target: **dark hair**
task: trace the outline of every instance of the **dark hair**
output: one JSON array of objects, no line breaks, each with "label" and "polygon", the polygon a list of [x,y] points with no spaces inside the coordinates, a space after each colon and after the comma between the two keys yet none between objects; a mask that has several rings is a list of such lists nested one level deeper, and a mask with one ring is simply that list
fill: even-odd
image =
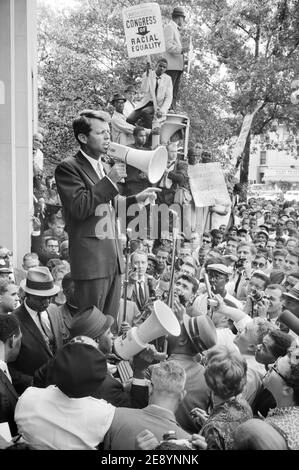
[{"label": "dark hair", "polygon": [[71,284],[73,282],[74,282],[73,278],[71,277],[71,273],[69,272],[66,274],[65,274],[62,280],[62,289],[64,290],[68,288]]},{"label": "dark hair", "polygon": [[87,109],[79,113],[79,115],[74,119],[73,124],[73,129],[76,140],[81,144],[80,140],[78,139],[78,135],[81,133],[88,136],[91,130],[91,119],[97,119],[103,122],[110,122],[110,118],[108,114],[102,111],[98,111]]},{"label": "dark hair", "polygon": [[262,280],[263,282],[264,280],[265,288],[269,286],[270,281],[269,277],[267,275],[260,272],[253,272],[252,277],[255,277]]},{"label": "dark hair", "polygon": [[199,286],[198,282],[195,278],[190,275],[186,274],[182,274],[178,276],[177,281],[180,279],[182,279],[192,284],[192,292],[194,295],[197,291]]},{"label": "dark hair", "polygon": [[46,246],[47,246],[49,241],[54,240],[52,241],[57,241],[58,243],[58,238],[54,236],[48,236],[50,237],[46,237],[44,241],[45,245]]},{"label": "dark hair", "polygon": [[2,314],[0,314],[0,340],[4,343],[10,338],[14,335],[19,335],[20,329],[20,324],[17,318],[12,315]]},{"label": "dark hair", "polygon": [[157,64],[161,63],[162,62],[166,64],[167,66],[168,64],[168,62],[166,58],[162,57],[157,60]]},{"label": "dark hair", "polygon": [[274,345],[270,348],[271,350],[272,355],[277,359],[281,357],[286,355],[293,341],[293,338],[288,334],[278,329],[273,329],[268,332],[267,335],[274,341]]},{"label": "dark hair", "polygon": [[145,128],[140,126],[136,126],[133,131],[133,135],[134,137],[138,136],[138,135],[141,131],[145,131]]},{"label": "dark hair", "polygon": [[288,253],[287,250],[281,249],[276,249],[274,250],[273,251],[273,257],[277,256],[281,256],[286,257]]}]

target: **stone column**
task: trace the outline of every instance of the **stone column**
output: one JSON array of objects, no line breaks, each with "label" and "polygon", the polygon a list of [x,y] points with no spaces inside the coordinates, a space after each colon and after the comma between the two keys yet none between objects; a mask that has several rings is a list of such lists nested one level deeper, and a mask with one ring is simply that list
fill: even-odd
[{"label": "stone column", "polygon": [[23,255],[30,250],[30,234],[31,228],[30,219],[33,209],[32,180],[32,136],[37,113],[36,98],[36,24],[35,14],[36,8],[36,0],[1,0],[0,5],[0,88],[1,92],[0,101],[0,161],[1,165],[0,178],[0,244],[13,250],[15,266],[21,266]]}]

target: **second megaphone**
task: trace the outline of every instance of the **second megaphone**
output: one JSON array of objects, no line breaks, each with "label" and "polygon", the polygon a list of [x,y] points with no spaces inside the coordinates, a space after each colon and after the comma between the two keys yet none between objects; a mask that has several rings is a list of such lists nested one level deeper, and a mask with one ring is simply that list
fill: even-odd
[{"label": "second megaphone", "polygon": [[157,183],[163,175],[167,167],[167,160],[168,160],[166,147],[161,146],[156,148],[155,150],[149,151],[140,150],[128,147],[112,142],[111,141],[108,151],[108,155],[136,168],[137,168],[147,174],[148,180],[153,184]]}]

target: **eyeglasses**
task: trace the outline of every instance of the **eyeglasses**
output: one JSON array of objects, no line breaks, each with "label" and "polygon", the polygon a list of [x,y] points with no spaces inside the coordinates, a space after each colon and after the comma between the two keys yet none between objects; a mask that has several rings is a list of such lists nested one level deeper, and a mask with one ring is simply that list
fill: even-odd
[{"label": "eyeglasses", "polygon": [[259,263],[255,261],[253,261],[252,264],[253,267],[257,267],[260,268],[260,269],[265,267],[265,264],[263,263]]},{"label": "eyeglasses", "polygon": [[276,374],[280,376],[286,383],[288,382],[288,378],[287,378],[278,371],[277,367],[277,363],[275,363],[271,366],[269,366],[269,371],[271,372],[273,369],[276,373]]}]

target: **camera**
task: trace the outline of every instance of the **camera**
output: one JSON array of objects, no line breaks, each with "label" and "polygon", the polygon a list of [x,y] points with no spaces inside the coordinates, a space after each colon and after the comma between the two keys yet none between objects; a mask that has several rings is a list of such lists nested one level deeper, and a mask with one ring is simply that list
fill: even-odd
[{"label": "camera", "polygon": [[240,259],[238,259],[235,263],[235,268],[240,269],[240,268],[244,268],[244,266],[246,259],[242,258]]},{"label": "camera", "polygon": [[251,297],[253,301],[257,302],[261,301],[264,297],[264,293],[256,290],[257,289],[252,289],[250,294],[250,298]]}]

